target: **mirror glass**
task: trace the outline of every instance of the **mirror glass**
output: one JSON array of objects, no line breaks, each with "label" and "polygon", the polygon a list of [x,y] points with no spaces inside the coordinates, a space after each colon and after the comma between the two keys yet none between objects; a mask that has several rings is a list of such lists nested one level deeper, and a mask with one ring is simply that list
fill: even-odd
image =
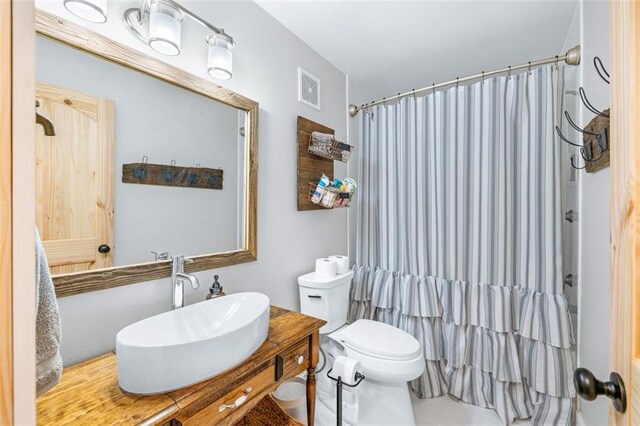
[{"label": "mirror glass", "polygon": [[36,51],[36,112],[51,123],[55,136],[44,135],[47,124],[36,127],[36,147],[37,225],[53,275],[156,261],[156,256],[183,254],[189,256],[236,250],[243,248],[243,218],[245,187],[245,151],[244,124],[246,112],[213,99],[39,35]]}]

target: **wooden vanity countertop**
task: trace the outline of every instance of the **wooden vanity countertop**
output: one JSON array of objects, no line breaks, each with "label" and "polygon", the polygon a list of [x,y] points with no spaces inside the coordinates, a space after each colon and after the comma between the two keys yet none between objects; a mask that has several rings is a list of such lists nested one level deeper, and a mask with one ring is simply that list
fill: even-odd
[{"label": "wooden vanity countertop", "polygon": [[37,399],[37,421],[39,425],[83,424],[100,425],[162,424],[168,422],[183,410],[191,410],[204,403],[224,396],[229,389],[227,385],[237,381],[266,362],[270,362],[281,351],[313,333],[326,323],[322,320],[271,305],[268,338],[253,355],[242,363],[208,380],[174,391],[156,395],[145,396],[128,394],[122,391],[118,385],[118,377],[115,353],[111,352],[64,369],[61,381],[57,386]]}]

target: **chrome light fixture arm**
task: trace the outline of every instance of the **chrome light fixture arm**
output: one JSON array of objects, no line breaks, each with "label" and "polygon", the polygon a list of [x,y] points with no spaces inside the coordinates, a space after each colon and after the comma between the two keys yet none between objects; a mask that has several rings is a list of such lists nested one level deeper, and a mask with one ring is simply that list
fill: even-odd
[{"label": "chrome light fixture arm", "polygon": [[205,40],[207,47],[207,73],[214,78],[224,80],[232,78],[234,41],[224,30],[211,24],[196,14],[180,5],[173,0],[142,0],[140,7],[127,9],[124,13],[122,18],[125,26],[137,39],[159,53],[171,56],[179,55],[181,51],[181,44],[182,22],[187,16],[210,31]]},{"label": "chrome light fixture arm", "polygon": [[[150,5],[150,0],[142,0],[140,8],[128,8],[123,14],[123,22],[129,31],[140,41],[146,44],[149,44],[149,39],[141,30],[149,24],[149,18],[151,10]],[[232,38],[221,28],[215,26],[188,9],[172,0],[161,0],[165,3],[170,5],[199,24],[217,34],[226,36],[233,42]]]},{"label": "chrome light fixture arm", "polygon": [[217,34],[225,34],[224,29],[215,26],[203,19],[183,6],[177,4],[172,0],[164,0],[169,3],[173,3],[177,7],[186,15],[206,28],[210,29],[212,31]]},{"label": "chrome light fixture arm", "polygon": [[[149,43],[148,37],[143,35],[140,31],[144,26],[147,19],[145,19],[148,15],[148,10],[146,14],[143,12],[144,8],[128,8],[123,14],[123,22],[132,35],[140,41],[145,44]],[[146,1],[143,1],[143,4],[146,4]]]}]

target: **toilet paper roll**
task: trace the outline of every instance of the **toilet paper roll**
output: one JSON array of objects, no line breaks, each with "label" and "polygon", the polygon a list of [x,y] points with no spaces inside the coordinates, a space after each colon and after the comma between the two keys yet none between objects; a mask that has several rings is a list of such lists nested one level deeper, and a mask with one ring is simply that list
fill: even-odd
[{"label": "toilet paper roll", "polygon": [[361,369],[359,361],[349,358],[343,355],[336,357],[335,361],[334,361],[331,374],[334,378],[341,377],[343,382],[353,386],[356,382],[356,375]]},{"label": "toilet paper roll", "polygon": [[349,270],[349,259],[347,256],[339,255],[333,255],[328,257],[330,258],[328,259],[335,260],[337,263],[337,273],[340,274],[344,274],[348,272]]},{"label": "toilet paper roll", "polygon": [[316,264],[315,273],[317,277],[330,278],[334,277],[337,273],[337,268],[338,266],[336,261],[328,258],[320,258],[316,260]]}]

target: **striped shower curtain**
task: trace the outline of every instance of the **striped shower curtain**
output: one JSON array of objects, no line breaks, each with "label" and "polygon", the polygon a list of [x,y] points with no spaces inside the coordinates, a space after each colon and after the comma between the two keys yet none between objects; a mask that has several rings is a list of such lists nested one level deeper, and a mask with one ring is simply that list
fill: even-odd
[{"label": "striped shower curtain", "polygon": [[553,132],[562,110],[563,70],[552,65],[508,77],[498,77],[421,97],[405,97],[397,105],[381,106],[360,114],[359,172],[361,189],[357,203],[357,249],[351,293],[350,320],[368,318],[392,324],[414,335],[422,344],[427,371],[411,385],[419,397],[428,398],[448,394],[462,401],[495,410],[505,424],[532,416],[533,424],[572,424],[573,364],[570,350],[574,341],[562,276],[560,143]]}]

